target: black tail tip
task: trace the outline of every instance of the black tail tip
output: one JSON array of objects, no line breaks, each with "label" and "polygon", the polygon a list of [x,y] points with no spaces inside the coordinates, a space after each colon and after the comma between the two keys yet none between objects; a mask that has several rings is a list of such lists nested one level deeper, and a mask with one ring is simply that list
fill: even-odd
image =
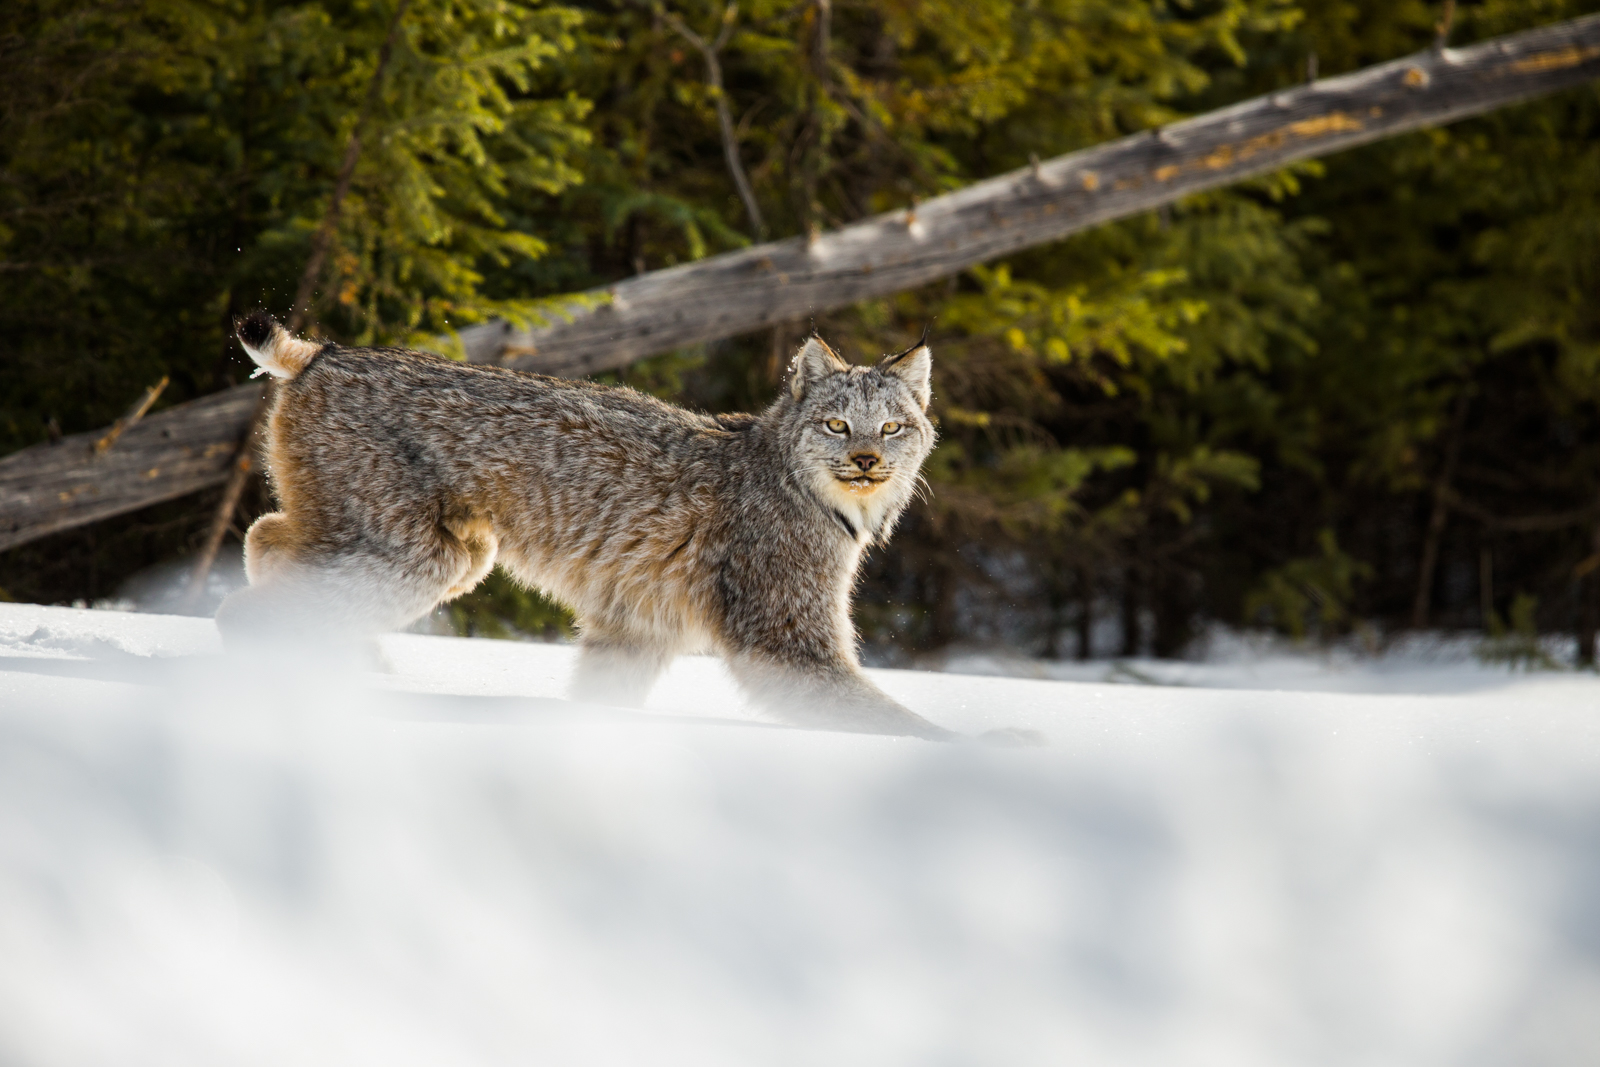
[{"label": "black tail tip", "polygon": [[268,341],[277,327],[277,323],[270,314],[263,310],[257,310],[235,324],[236,334],[242,343],[256,349],[261,349]]}]

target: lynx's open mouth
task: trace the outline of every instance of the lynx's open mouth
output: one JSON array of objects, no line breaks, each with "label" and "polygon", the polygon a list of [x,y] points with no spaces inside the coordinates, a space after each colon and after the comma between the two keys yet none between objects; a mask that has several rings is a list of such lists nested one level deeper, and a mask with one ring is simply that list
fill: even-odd
[{"label": "lynx's open mouth", "polygon": [[852,478],[835,476],[837,480],[854,491],[865,491],[875,489],[889,479],[885,478],[874,478],[863,475]]}]

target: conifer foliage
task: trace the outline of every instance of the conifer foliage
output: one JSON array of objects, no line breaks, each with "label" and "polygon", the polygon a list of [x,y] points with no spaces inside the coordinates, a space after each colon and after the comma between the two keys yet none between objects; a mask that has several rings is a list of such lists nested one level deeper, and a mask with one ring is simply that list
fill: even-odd
[{"label": "conifer foliage", "polygon": [[[500,0],[341,3],[25,0],[0,44],[0,359],[0,450],[109,422],[151,381],[173,375],[167,403],[214,390],[248,369],[226,337],[232,315],[258,305],[286,313],[353,133],[362,150],[309,317],[319,333],[356,342],[419,342],[491,316],[527,317],[547,298],[751,243],[833,227],[1045,158],[1256,95],[1435,45],[1444,4],[1267,0],[744,0],[617,0],[568,6]],[[926,471],[934,489],[889,550],[873,556],[857,619],[882,654],[997,638],[1046,655],[1178,653],[1208,617],[1323,638],[1367,626],[1501,627],[1516,602],[1528,626],[1572,632],[1591,653],[1600,616],[1600,257],[1600,101],[1591,87],[1297,167],[973,270],[956,280],[755,336],[660,356],[618,374],[627,383],[714,410],[751,407],[771,397],[789,347],[813,325],[859,357],[898,349],[933,322],[941,445]],[[205,501],[164,507],[0,556],[0,587],[52,600],[106,594],[118,575],[182,549],[204,523]],[[1457,45],[1594,11],[1586,0],[1483,0],[1460,4],[1446,33]],[[462,628],[559,629],[559,616],[501,583],[453,609]],[[398,43],[363,111],[390,26]]]},{"label": "conifer foliage", "polygon": [[109,4],[42,1],[17,5],[5,47],[0,249],[7,285],[0,311],[8,353],[2,438],[9,449],[39,440],[51,414],[69,432],[109,421],[145,379],[170,370],[177,384],[170,401],[211,391],[240,370],[226,327],[242,310],[291,302],[350,138],[364,118],[358,164],[310,317],[319,331],[354,342],[432,337],[457,319],[520,311],[518,303],[486,294],[483,271],[542,253],[539,236],[507,219],[521,200],[556,193],[579,178],[569,159],[587,140],[582,101],[528,92],[541,69],[572,49],[580,15],[566,8],[482,0],[408,0],[395,27],[395,48],[364,116],[379,54],[396,16],[395,3],[188,3],[181,0],[127,0]]}]

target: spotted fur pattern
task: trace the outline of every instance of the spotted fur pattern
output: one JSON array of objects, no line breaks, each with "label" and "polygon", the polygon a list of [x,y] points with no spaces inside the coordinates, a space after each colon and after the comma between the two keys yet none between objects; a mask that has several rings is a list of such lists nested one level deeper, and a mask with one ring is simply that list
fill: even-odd
[{"label": "spotted fur pattern", "polygon": [[258,519],[245,540],[249,587],[228,598],[217,617],[225,637],[289,633],[319,642],[401,627],[477,584],[495,564],[574,611],[582,634],[573,695],[607,703],[638,704],[674,655],[698,651],[719,652],[751,698],[787,722],[942,738],[948,733],[896,703],[861,674],[850,612],[851,587],[866,547],[886,540],[911,496],[936,434],[924,413],[930,397],[931,353],[923,344],[870,367],[848,365],[817,337],[808,340],[792,362],[789,387],[760,415],[716,417],[690,412],[628,389],[458,363],[417,352],[321,345],[294,339],[263,314],[242,322],[239,333],[255,360],[281,378],[267,429],[269,473],[281,510]]}]

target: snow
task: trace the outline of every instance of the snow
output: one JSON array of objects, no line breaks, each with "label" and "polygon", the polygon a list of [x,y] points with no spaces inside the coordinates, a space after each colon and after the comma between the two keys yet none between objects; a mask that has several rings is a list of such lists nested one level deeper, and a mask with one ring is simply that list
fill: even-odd
[{"label": "snow", "polygon": [[[1595,1064],[1600,1047],[1600,678],[1571,672],[1524,675],[1432,660],[1418,667],[1280,663],[1277,652],[1230,665],[1131,665],[1137,677],[1168,669],[1185,685],[1134,685],[880,670],[876,680],[910,706],[963,731],[1022,725],[1049,735],[1046,748],[1008,749],[799,730],[763,724],[742,706],[718,663],[698,658],[677,663],[645,714],[557,703],[572,659],[570,647],[405,635],[384,639],[393,674],[324,671],[288,661],[225,657],[206,619],[0,604],[0,1062],[8,1065],[461,1064],[1282,1065]],[[1229,690],[1228,671],[1301,678],[1354,676],[1433,693]]]},{"label": "snow", "polygon": [[[1202,635],[1181,660],[1131,657],[1083,662],[1032,659],[986,650],[953,650],[918,666],[964,674],[1028,677],[1054,680],[1219,688],[1357,693],[1457,694],[1514,688],[1524,695],[1535,689],[1570,689],[1577,696],[1594,688],[1594,677],[1556,670],[1524,675],[1505,663],[1485,662],[1480,653],[1485,644],[1480,634],[1455,635],[1439,633],[1399,634],[1387,641],[1353,638],[1323,648],[1300,644],[1269,634],[1236,632],[1218,625]],[[1538,644],[1550,662],[1571,666],[1576,656],[1576,641],[1569,635],[1546,635]]]}]

